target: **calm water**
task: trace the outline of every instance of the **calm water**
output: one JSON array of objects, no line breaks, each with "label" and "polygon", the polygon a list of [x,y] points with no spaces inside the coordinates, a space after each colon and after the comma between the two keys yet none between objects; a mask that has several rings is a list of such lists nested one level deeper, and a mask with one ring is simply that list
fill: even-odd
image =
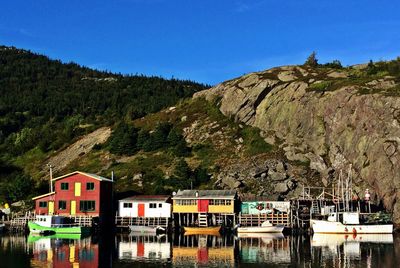
[{"label": "calm water", "polygon": [[6,235],[0,235],[0,267],[132,267],[364,267],[400,267],[400,235],[360,235],[356,236],[334,235],[295,236],[273,235],[269,234],[238,237],[233,235],[220,237],[203,235],[193,236],[157,236],[129,235],[79,237],[45,237]]}]

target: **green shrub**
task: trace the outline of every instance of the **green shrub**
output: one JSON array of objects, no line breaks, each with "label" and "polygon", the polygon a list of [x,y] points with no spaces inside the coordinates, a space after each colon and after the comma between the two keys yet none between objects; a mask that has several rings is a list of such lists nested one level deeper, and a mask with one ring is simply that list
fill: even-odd
[{"label": "green shrub", "polygon": [[330,81],[319,81],[321,82],[316,82],[310,85],[309,88],[309,89],[317,91],[327,91],[332,84],[334,84]]},{"label": "green shrub", "polygon": [[255,155],[257,154],[269,152],[273,150],[273,146],[265,142],[265,141],[260,135],[260,130],[254,127],[246,126],[244,128],[240,130],[240,134],[243,138],[243,143],[245,147],[248,154],[251,155]]}]

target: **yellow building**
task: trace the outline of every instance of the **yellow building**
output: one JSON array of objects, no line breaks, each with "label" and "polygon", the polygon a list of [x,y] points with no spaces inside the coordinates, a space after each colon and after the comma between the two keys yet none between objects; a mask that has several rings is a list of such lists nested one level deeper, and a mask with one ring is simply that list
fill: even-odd
[{"label": "yellow building", "polygon": [[235,221],[235,213],[238,206],[237,195],[236,191],[230,190],[182,190],[184,191],[179,191],[172,197],[173,203],[173,211],[176,222],[179,226],[195,226],[206,227],[212,225],[222,225],[233,226]]}]

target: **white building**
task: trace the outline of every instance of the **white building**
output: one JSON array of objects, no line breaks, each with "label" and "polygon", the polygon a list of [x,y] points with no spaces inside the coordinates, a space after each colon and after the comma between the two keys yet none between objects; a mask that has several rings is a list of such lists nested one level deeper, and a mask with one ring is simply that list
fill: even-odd
[{"label": "white building", "polygon": [[171,201],[170,196],[164,195],[151,195],[153,196],[145,195],[138,195],[119,200],[119,204],[118,215],[122,217],[134,217],[132,218],[140,217],[171,218]]}]

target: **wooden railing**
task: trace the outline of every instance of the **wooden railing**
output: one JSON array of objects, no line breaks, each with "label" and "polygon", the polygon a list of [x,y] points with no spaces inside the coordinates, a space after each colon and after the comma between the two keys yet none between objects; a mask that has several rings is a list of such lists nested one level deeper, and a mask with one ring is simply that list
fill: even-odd
[{"label": "wooden railing", "polygon": [[170,223],[170,218],[162,217],[126,217],[116,216],[115,219],[115,226],[118,227],[127,227],[131,225],[144,226],[150,226],[154,227],[159,226],[164,227],[168,227]]},{"label": "wooden railing", "polygon": [[268,220],[271,224],[276,225],[283,225],[287,227],[291,226],[289,214],[287,213],[279,213],[275,214],[273,213],[270,213],[266,214],[240,214],[239,217],[239,224],[242,226],[260,226],[263,222]]}]

